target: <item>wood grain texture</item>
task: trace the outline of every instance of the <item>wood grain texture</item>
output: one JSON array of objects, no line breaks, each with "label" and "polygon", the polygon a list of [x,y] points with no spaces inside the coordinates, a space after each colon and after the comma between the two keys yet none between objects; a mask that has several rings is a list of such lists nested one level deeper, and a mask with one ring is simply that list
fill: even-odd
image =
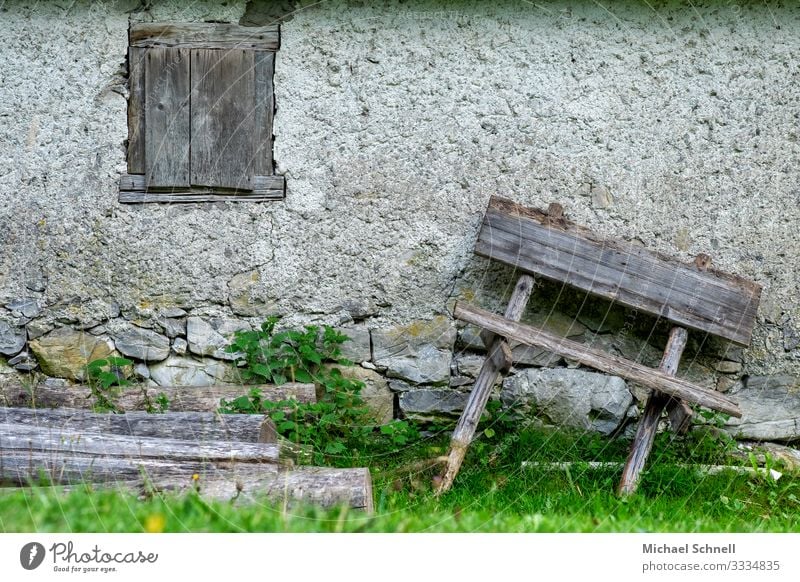
[{"label": "wood grain texture", "polygon": [[[139,387],[132,387],[122,392],[115,402],[124,411],[145,411],[149,402],[153,402],[161,392],[169,399],[169,410],[173,412],[190,411],[215,412],[219,409],[222,399],[231,400],[248,393],[252,388],[259,388],[267,399],[274,401],[294,399],[300,402],[317,402],[314,384],[288,383],[280,386],[268,385],[227,385],[223,384],[212,386],[167,386],[146,388],[146,396]],[[41,384],[30,389],[16,385],[0,385],[0,404],[10,407],[58,408],[91,409],[94,403],[90,388],[85,386],[49,387]]]},{"label": "wood grain texture", "polygon": [[454,316],[460,320],[480,326],[505,337],[528,345],[539,347],[563,357],[610,374],[619,376],[653,390],[659,390],[669,395],[741,418],[741,411],[735,401],[721,393],[698,386],[684,380],[672,377],[662,372],[625,359],[549,333],[531,326],[520,324],[467,304],[457,302],[454,309]]},{"label": "wood grain texture", "polygon": [[273,175],[273,131],[274,105],[274,94],[273,79],[275,54],[270,52],[258,51],[254,54],[255,78],[255,89],[254,160],[254,173],[261,175]]},{"label": "wood grain texture", "polygon": [[191,51],[192,86],[191,97],[191,184],[211,188],[226,188],[240,190],[252,190],[255,138],[255,99],[254,52],[247,50],[206,50],[196,49]]},{"label": "wood grain texture", "polygon": [[280,458],[279,446],[274,443],[258,443],[227,441],[192,441],[169,438],[134,436],[77,430],[55,427],[44,427],[10,423],[0,423],[0,451],[4,454],[41,452],[55,458],[61,455],[81,455],[107,458],[114,457],[138,459],[150,459],[172,462],[205,462],[210,461],[252,463],[278,463]]},{"label": "wood grain texture", "polygon": [[476,254],[503,262],[527,272],[565,283],[615,302],[662,317],[678,325],[714,334],[743,345],[749,345],[761,291],[760,286],[751,281],[713,269],[703,270],[668,257],[622,241],[599,237],[587,229],[561,218],[553,217],[542,211],[525,207],[502,198],[492,196],[475,247]]},{"label": "wood grain texture", "polygon": [[[114,490],[126,493],[149,495],[155,492],[173,495],[196,494],[207,500],[225,501],[238,504],[269,501],[289,508],[299,503],[318,505],[324,507],[344,506],[372,513],[374,509],[371,477],[368,468],[330,468],[326,467],[259,465],[256,469],[249,465],[235,465],[231,467],[202,466],[192,474],[189,466],[174,465],[169,467],[157,466],[144,476],[132,473],[128,469],[131,463],[114,459],[105,464],[98,465],[94,472],[90,472],[87,459],[74,457],[65,460],[63,464],[45,463],[47,474],[54,476],[53,482],[63,484],[37,488],[67,493],[78,489],[85,490],[86,479],[91,478],[91,490]],[[22,460],[14,463],[16,474],[23,477],[21,484],[31,482],[24,478],[29,469]],[[0,487],[0,494],[17,488]],[[9,466],[5,474],[15,474]],[[120,471],[118,477],[114,478],[114,470]],[[38,474],[32,481],[38,483]]]},{"label": "wood grain texture", "polygon": [[167,203],[190,202],[253,202],[279,200],[285,198],[285,177],[280,175],[264,176],[253,176],[252,185],[253,191],[240,191],[217,188],[192,187],[163,189],[155,188],[148,190],[145,184],[145,177],[141,175],[124,174],[120,178],[119,186],[120,190],[119,199],[120,203],[134,203],[157,202]]},{"label": "wood grain texture", "polygon": [[[184,477],[169,476],[153,479],[146,486],[148,490],[180,494],[194,490],[205,499],[242,502],[251,502],[266,499],[291,507],[299,502],[325,507],[344,506],[364,511],[370,514],[374,512],[373,492],[370,471],[366,468],[334,468],[305,466],[281,467],[272,465],[260,467],[258,471],[245,467],[240,467],[234,470],[221,470],[201,475],[196,482]],[[138,490],[143,492],[143,484],[138,483]]]},{"label": "wood grain texture", "polygon": [[145,174],[145,163],[145,53],[146,49],[140,48],[129,48],[128,53],[129,82],[128,117],[128,154],[127,161],[129,173]]},{"label": "wood grain texture", "polygon": [[217,49],[257,49],[273,51],[278,50],[280,42],[279,25],[271,25],[259,27],[246,27],[233,24],[214,23],[159,22],[157,23],[139,23],[131,25],[129,32],[129,44],[133,47],[173,47]]},{"label": "wood grain texture", "polygon": [[[505,339],[500,337],[485,337],[484,341],[489,341],[489,355],[484,361],[466,404],[451,438],[450,450],[444,475],[437,488],[437,494],[450,489],[462,463],[467,450],[473,439],[493,386],[500,372],[506,365],[506,359],[510,350]],[[517,321],[522,317],[531,295],[534,285],[534,279],[529,275],[522,275],[516,285],[505,311],[505,316],[508,320]]]},{"label": "wood grain texture", "polygon": [[[639,422],[628,457],[624,466],[618,489],[620,495],[632,494],[636,491],[640,478],[653,444],[661,416],[671,397],[661,392],[653,391],[648,398],[642,417]],[[663,354],[659,369],[663,373],[670,376],[676,375],[680,360],[688,339],[688,333],[685,328],[677,327],[671,330],[667,344]]]},{"label": "wood grain texture", "polygon": [[190,176],[190,66],[189,51],[182,49],[159,49],[148,49],[145,53],[145,97],[144,101],[145,175],[147,188],[188,187]]},{"label": "wood grain texture", "polygon": [[57,430],[82,431],[126,436],[175,439],[193,442],[212,441],[262,443],[277,443],[277,436],[273,422],[266,415],[251,414],[221,414],[209,412],[167,412],[162,414],[134,411],[121,414],[95,413],[86,410],[62,408],[54,409],[0,408],[0,423],[23,425],[47,431]]}]

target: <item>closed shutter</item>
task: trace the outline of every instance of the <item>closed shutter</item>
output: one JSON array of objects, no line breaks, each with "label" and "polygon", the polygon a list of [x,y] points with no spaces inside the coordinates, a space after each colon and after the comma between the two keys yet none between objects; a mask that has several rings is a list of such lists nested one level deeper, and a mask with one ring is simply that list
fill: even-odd
[{"label": "closed shutter", "polygon": [[283,176],[273,176],[272,136],[274,51],[277,47],[277,31],[275,27],[254,28],[215,24],[184,25],[165,23],[132,26],[129,53],[130,78],[128,172],[120,181],[120,202],[146,202],[240,200],[264,200],[282,198],[284,191]]}]

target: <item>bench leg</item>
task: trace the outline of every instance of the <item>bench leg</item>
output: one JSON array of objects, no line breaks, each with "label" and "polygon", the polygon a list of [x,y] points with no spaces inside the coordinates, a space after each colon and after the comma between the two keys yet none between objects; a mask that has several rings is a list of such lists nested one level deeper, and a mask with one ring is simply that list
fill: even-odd
[{"label": "bench leg", "polygon": [[[484,336],[484,341],[489,340],[487,357],[480,371],[472,390],[466,406],[453,433],[445,473],[437,488],[437,495],[450,489],[463,461],[468,448],[472,441],[494,384],[500,372],[507,368],[508,347],[504,338]],[[533,290],[534,280],[531,275],[522,275],[518,281],[505,312],[505,317],[519,322]]]},{"label": "bench leg", "polygon": [[[642,417],[639,423],[635,437],[628,457],[626,462],[618,489],[620,495],[632,494],[636,491],[640,476],[652,447],[660,418],[663,411],[671,401],[680,402],[661,392],[653,391],[649,397]],[[675,376],[688,336],[686,329],[679,327],[674,327],[671,331],[659,368],[664,373]]]},{"label": "bench leg", "polygon": [[679,435],[686,434],[690,425],[691,419],[693,415],[693,411],[690,406],[683,401],[678,399],[672,398],[667,405],[667,412],[671,428],[673,432]]}]

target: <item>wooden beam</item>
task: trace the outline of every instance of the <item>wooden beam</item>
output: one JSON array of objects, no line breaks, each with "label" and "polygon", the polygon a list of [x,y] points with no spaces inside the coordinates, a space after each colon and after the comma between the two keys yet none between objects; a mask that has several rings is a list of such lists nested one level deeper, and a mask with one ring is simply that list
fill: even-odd
[{"label": "wooden beam", "polygon": [[[252,389],[257,388],[261,390],[265,399],[276,401],[294,399],[300,402],[316,402],[315,384],[288,383],[280,386],[268,385],[238,385],[222,384],[211,386],[161,386],[143,388],[136,386],[123,388],[114,401],[122,411],[147,410],[148,403],[153,403],[161,392],[168,398],[170,412],[188,411],[215,412],[219,409],[222,399],[229,400],[245,395]],[[21,386],[0,385],[0,404],[11,407],[60,408],[91,409],[95,402],[90,388],[86,386],[51,387],[38,385],[28,389]]]},{"label": "wooden beam", "polygon": [[0,423],[23,425],[46,431],[60,430],[110,434],[123,436],[176,439],[194,442],[213,441],[263,443],[277,443],[277,436],[274,425],[268,417],[258,414],[220,414],[212,412],[169,412],[158,414],[136,411],[119,414],[95,413],[85,410],[62,408],[54,409],[0,408]]},{"label": "wooden beam", "polygon": [[56,461],[60,455],[82,455],[90,457],[109,458],[149,459],[160,462],[228,462],[251,463],[278,463],[280,459],[279,445],[272,443],[257,443],[226,441],[209,441],[201,442],[159,437],[143,437],[65,429],[57,427],[45,428],[21,424],[0,423],[0,451],[4,460],[7,454],[22,453],[40,453],[48,455]]},{"label": "wooden beam", "polygon": [[667,319],[677,325],[714,334],[743,345],[749,344],[762,288],[754,282],[713,269],[704,270],[620,240],[602,238],[583,227],[540,210],[528,208],[499,197],[491,198],[475,248],[476,254],[505,263],[526,272],[570,285],[612,301]]},{"label": "wooden beam", "polygon": [[485,328],[507,338],[544,349],[565,358],[577,361],[581,364],[612,374],[654,390],[659,390],[669,395],[741,418],[739,406],[731,399],[717,392],[697,386],[687,381],[669,376],[662,372],[582,344],[556,336],[531,326],[520,324],[467,304],[457,302],[454,309],[454,316],[459,319]]},{"label": "wooden beam", "polygon": [[[452,435],[447,464],[444,475],[437,488],[437,494],[449,490],[459,471],[467,450],[473,439],[493,386],[501,370],[506,369],[510,349],[504,338],[490,337],[487,345],[489,354],[482,366],[474,385],[465,408]],[[505,313],[506,318],[517,321],[522,317],[532,292],[535,280],[529,275],[522,275],[518,281],[507,306]]]},{"label": "wooden beam", "polygon": [[[45,478],[52,476],[51,482],[65,485],[38,486],[37,489],[49,489],[65,493],[80,488],[84,491],[87,485],[82,476],[91,478],[90,490],[111,489],[125,493],[149,496],[155,494],[178,495],[190,493],[207,500],[224,501],[237,504],[267,501],[285,507],[291,507],[299,503],[330,507],[345,506],[371,514],[374,510],[372,484],[369,468],[336,468],[305,466],[289,467],[262,464],[256,468],[245,465],[223,468],[211,466],[201,468],[193,473],[188,466],[172,474],[161,469],[145,474],[127,474],[127,463],[111,462],[100,466],[101,471],[89,472],[85,459],[69,459],[63,464],[64,472],[52,463],[46,465]],[[27,475],[23,466],[21,484],[38,483],[39,474]],[[115,479],[113,473],[104,469],[122,467],[123,471]],[[0,487],[0,494],[19,488]]]},{"label": "wooden beam", "polygon": [[[693,414],[692,408],[684,402],[675,398],[670,398],[666,405],[666,410],[669,421],[670,427],[675,434],[682,435],[688,432]],[[707,271],[712,264],[712,260],[711,256],[705,253],[700,253],[695,257],[694,262],[695,267],[701,271]]]},{"label": "wooden beam", "polygon": [[279,25],[272,25],[257,27],[246,27],[233,24],[215,23],[160,22],[156,23],[139,23],[131,25],[129,32],[129,45],[133,47],[172,47],[214,49],[256,49],[274,51],[278,50],[280,42]]},{"label": "wooden beam", "polygon": [[[618,488],[618,493],[622,495],[635,493],[642,472],[652,447],[661,416],[671,397],[661,392],[652,391],[648,399],[627,459]],[[659,369],[662,373],[675,377],[680,360],[688,339],[688,333],[685,328],[677,327],[671,330],[668,342],[663,354]]]},{"label": "wooden beam", "polygon": [[252,176],[253,191],[218,188],[194,187],[161,189],[148,189],[145,184],[145,179],[144,175],[126,174],[120,177],[119,188],[119,202],[124,203],[162,202],[170,203],[183,202],[253,202],[277,200],[283,199],[285,195],[285,177],[280,175],[262,176]]}]

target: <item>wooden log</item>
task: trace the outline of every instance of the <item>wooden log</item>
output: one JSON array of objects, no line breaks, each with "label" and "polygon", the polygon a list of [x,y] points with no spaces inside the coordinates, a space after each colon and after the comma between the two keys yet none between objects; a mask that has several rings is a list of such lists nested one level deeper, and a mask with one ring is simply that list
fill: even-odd
[{"label": "wooden log", "polygon": [[46,428],[21,424],[0,423],[0,451],[4,455],[18,453],[43,453],[55,461],[61,456],[80,455],[90,457],[111,458],[115,457],[139,460],[151,459],[161,462],[181,463],[186,462],[205,462],[276,463],[280,462],[279,446],[274,443],[258,443],[223,441],[209,441],[201,442],[164,438],[133,436],[65,429],[56,427]]},{"label": "wooden log", "polygon": [[762,287],[751,281],[710,268],[705,270],[620,240],[603,238],[583,227],[540,210],[528,208],[496,196],[491,198],[475,247],[475,254],[503,262],[525,272],[570,285],[598,296],[671,321],[677,325],[715,334],[743,345],[749,345]]},{"label": "wooden log", "polygon": [[[212,386],[157,386],[144,388],[137,386],[124,388],[115,400],[121,410],[125,411],[144,410],[162,393],[169,399],[169,411],[188,411],[215,412],[219,409],[222,399],[231,400],[246,394],[254,388],[261,389],[265,398],[274,401],[293,399],[299,402],[316,402],[315,388],[313,384],[288,383],[280,386],[268,385],[234,385],[220,384]],[[65,408],[91,409],[94,404],[91,389],[85,386],[50,387],[39,385],[29,389],[19,385],[0,385],[0,404],[12,407]]]},{"label": "wooden log", "polygon": [[0,454],[0,483],[16,486],[24,486],[34,484],[79,485],[87,483],[111,483],[141,479],[151,479],[169,476],[184,477],[231,467],[232,463],[214,462],[201,460],[191,461],[173,461],[148,458],[136,458],[114,457],[33,451],[13,451]]},{"label": "wooden log", "polygon": [[[177,495],[195,492],[204,499],[239,503],[271,501],[289,508],[301,503],[318,505],[323,507],[346,506],[372,514],[374,507],[371,477],[367,468],[286,467],[266,465],[254,469],[240,465],[232,468],[203,467],[193,473],[188,467],[173,474],[162,472],[150,472],[145,475],[131,474],[130,478],[124,477],[91,483],[91,489],[113,489],[124,493]],[[78,478],[70,485],[49,486],[61,492],[68,492],[87,485]],[[17,487],[0,487],[0,493],[19,490]],[[62,483],[70,483],[62,478]]]},{"label": "wooden log", "polygon": [[457,302],[454,308],[454,314],[456,318],[485,328],[509,339],[544,349],[562,357],[613,375],[619,376],[653,390],[659,390],[669,395],[741,418],[741,411],[735,401],[728,397],[715,391],[703,388],[684,380],[666,375],[662,372],[625,359],[546,332],[531,326],[520,324],[467,304]]},{"label": "wooden log", "polygon": [[[658,391],[652,391],[649,397],[632,444],[630,452],[624,467],[618,489],[620,495],[632,494],[636,491],[641,473],[651,450],[662,413],[670,400],[670,396]],[[683,352],[688,338],[688,333],[685,328],[675,327],[671,331],[659,368],[661,372],[670,376],[675,376]]]},{"label": "wooden log", "polygon": [[62,408],[56,409],[0,408],[0,423],[24,425],[47,431],[59,430],[110,434],[135,437],[163,438],[195,442],[212,441],[263,443],[276,443],[278,438],[273,421],[264,415],[252,414],[223,414],[208,412],[170,412],[159,414],[135,411],[121,414],[95,413],[84,410]]},{"label": "wooden log", "polygon": [[220,500],[255,501],[265,498],[292,506],[299,502],[329,507],[343,505],[373,513],[374,509],[371,476],[368,468],[334,468],[305,466],[284,468],[275,466],[266,466],[256,471],[246,468],[218,471],[200,476],[197,481],[171,476],[156,478],[146,485],[162,492],[179,493],[195,490],[204,498]]},{"label": "wooden log", "polygon": [[[509,349],[506,341],[502,338],[484,338],[489,341],[489,356],[485,359],[474,385],[465,408],[452,435],[447,464],[443,478],[438,482],[437,495],[450,489],[462,463],[467,450],[473,438],[494,384],[501,370],[506,369]],[[534,286],[534,279],[529,275],[522,275],[518,281],[505,311],[505,317],[511,320],[519,320],[523,315]]]}]

